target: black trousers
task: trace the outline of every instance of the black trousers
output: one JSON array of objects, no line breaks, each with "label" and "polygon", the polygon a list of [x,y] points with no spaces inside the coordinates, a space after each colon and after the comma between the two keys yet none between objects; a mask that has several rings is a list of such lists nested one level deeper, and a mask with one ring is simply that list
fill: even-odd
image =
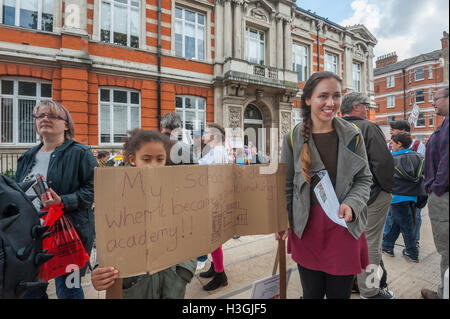
[{"label": "black trousers", "polygon": [[325,295],[329,299],[350,299],[353,285],[353,281],[354,275],[342,276],[336,276],[328,274],[324,272],[307,269],[298,264],[299,273],[303,290],[303,299],[323,299]]}]

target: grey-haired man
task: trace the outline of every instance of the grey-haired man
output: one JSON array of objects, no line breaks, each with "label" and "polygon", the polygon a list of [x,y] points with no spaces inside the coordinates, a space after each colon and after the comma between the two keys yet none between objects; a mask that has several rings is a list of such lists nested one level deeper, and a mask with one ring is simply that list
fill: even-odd
[{"label": "grey-haired man", "polygon": [[180,115],[176,113],[166,113],[161,120],[160,127],[160,132],[168,137],[172,140],[177,142],[171,147],[170,154],[170,162],[177,165],[182,164],[194,164],[193,153],[193,148],[189,145],[183,142],[178,140],[178,135],[181,134],[182,125],[182,121]]},{"label": "grey-haired man", "polygon": [[352,92],[344,96],[341,106],[341,112],[344,119],[355,124],[361,131],[364,138],[369,165],[373,178],[370,196],[368,203],[368,219],[365,231],[368,245],[370,266],[367,269],[357,276],[359,289],[361,298],[368,299],[390,299],[394,298],[394,293],[380,286],[380,279],[378,275],[378,266],[381,264],[383,268],[381,256],[381,245],[385,221],[392,198],[392,190],[394,183],[394,160],[386,145],[385,137],[378,125],[367,120],[367,114],[370,104],[369,98],[364,94],[357,92]]}]

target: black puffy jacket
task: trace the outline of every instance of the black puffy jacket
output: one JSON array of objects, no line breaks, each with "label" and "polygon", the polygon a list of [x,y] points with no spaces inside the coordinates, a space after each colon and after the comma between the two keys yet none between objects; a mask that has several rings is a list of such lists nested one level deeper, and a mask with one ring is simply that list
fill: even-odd
[{"label": "black puffy jacket", "polygon": [[[92,207],[94,200],[94,169],[98,164],[88,147],[73,140],[65,140],[65,142],[54,150],[51,156],[46,180],[49,186],[60,196],[64,206],[64,213],[74,225],[86,251],[90,254],[93,244],[95,228]],[[30,173],[35,161],[35,155],[39,151],[43,144],[41,143],[22,155],[19,159],[15,178],[16,182],[22,182],[25,177]]]},{"label": "black puffy jacket", "polygon": [[424,157],[415,152],[406,152],[408,153],[397,154],[393,155],[395,167],[394,180],[395,180],[393,193],[397,195],[412,196],[422,196],[427,195],[424,186]]}]

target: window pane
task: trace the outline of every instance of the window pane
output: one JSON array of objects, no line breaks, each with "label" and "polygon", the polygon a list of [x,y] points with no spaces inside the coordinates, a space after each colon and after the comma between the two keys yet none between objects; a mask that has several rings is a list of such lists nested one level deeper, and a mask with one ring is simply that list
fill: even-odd
[{"label": "window pane", "polygon": [[102,2],[101,13],[101,29],[108,30],[110,30],[110,23],[111,19],[110,4],[108,3]]},{"label": "window pane", "polygon": [[25,1],[21,1],[20,16],[20,26],[28,28],[37,29],[38,15],[38,0],[29,0]]},{"label": "window pane", "polygon": [[203,25],[205,24],[205,19],[204,15],[198,14],[198,24]]},{"label": "window pane", "polygon": [[42,16],[41,29],[45,31],[53,31],[53,0],[43,0],[42,9]]},{"label": "window pane", "polygon": [[198,109],[201,110],[205,110],[205,99],[199,98],[197,100]]},{"label": "window pane", "polygon": [[131,6],[133,6],[139,8],[139,1],[131,1]]},{"label": "window pane", "polygon": [[191,131],[195,130],[195,112],[191,112],[187,111],[185,113],[185,119],[184,121],[185,125],[184,125],[187,130],[191,130]]},{"label": "window pane", "polygon": [[176,104],[175,107],[177,108],[181,108],[183,107],[182,102],[182,98],[180,97],[176,97],[176,102],[175,100]]},{"label": "window pane", "polygon": [[200,60],[204,60],[205,58],[204,54],[205,56],[204,50],[205,52],[204,45],[204,40],[198,40],[198,46],[197,44],[198,50],[198,59]]},{"label": "window pane", "polygon": [[131,121],[130,125],[130,129],[140,128],[139,127],[139,108],[135,107],[132,107],[130,110],[130,117],[131,117],[130,121]]},{"label": "window pane", "polygon": [[133,47],[139,47],[139,38],[140,22],[139,11],[137,10],[131,10],[131,16],[130,27],[131,31],[130,42],[131,40],[130,46]]},{"label": "window pane", "polygon": [[130,100],[131,100],[131,104],[139,104],[139,93],[135,92],[131,92],[130,95],[131,95]]},{"label": "window pane", "polygon": [[33,110],[36,104],[36,100],[26,100],[18,99],[18,107],[19,105],[18,111],[19,123],[18,127],[19,137],[19,143],[36,143],[36,135],[34,129],[34,121],[32,115]]},{"label": "window pane", "polygon": [[125,106],[117,106],[115,105],[113,109],[113,116],[114,130],[113,135],[114,133],[113,142],[116,143],[121,143],[123,138],[127,137],[126,131],[127,133],[127,107]]},{"label": "window pane", "polygon": [[12,81],[2,80],[1,87],[1,93],[4,94],[8,94],[12,95],[13,94],[13,90],[14,82]]},{"label": "window pane", "polygon": [[185,20],[191,22],[195,23],[196,21],[195,19],[196,13],[191,11],[185,10]]},{"label": "window pane", "polygon": [[110,143],[110,106],[108,105],[101,105],[100,108],[100,125],[101,139],[101,143]]},{"label": "window pane", "polygon": [[127,23],[128,19],[127,12],[127,8],[125,7],[114,6],[114,43],[117,44],[126,46],[127,44]]},{"label": "window pane", "polygon": [[46,97],[51,98],[52,96],[52,85],[50,84],[41,84],[41,97]]},{"label": "window pane", "polygon": [[15,25],[15,0],[5,0],[3,3],[3,24],[11,25]]},{"label": "window pane", "polygon": [[182,19],[182,9],[181,9],[177,7],[175,10],[175,17],[178,19]]},{"label": "window pane", "polygon": [[[13,99],[7,98],[1,98],[1,107],[0,120],[1,118],[0,127],[0,143],[13,143]],[[1,81],[4,82],[6,81]]]},{"label": "window pane", "polygon": [[185,25],[185,57],[190,58],[194,58],[195,56],[195,26],[191,24],[187,23]]},{"label": "window pane", "polygon": [[265,47],[264,43],[260,43],[260,51],[259,60],[259,64],[263,65],[265,62]]},{"label": "window pane", "polygon": [[429,125],[430,126],[434,126],[434,112],[430,112]]},{"label": "window pane", "polygon": [[36,89],[37,85],[36,83],[28,82],[19,82],[19,95],[30,96],[36,96]]},{"label": "window pane", "polygon": [[194,109],[195,107],[195,100],[193,98],[187,97],[185,99],[185,108]]},{"label": "window pane", "polygon": [[126,91],[122,91],[114,90],[113,95],[113,101],[116,102],[123,103],[127,103],[127,93]]},{"label": "window pane", "polygon": [[414,92],[416,93],[415,94],[416,102],[424,102],[425,98],[424,100],[424,91],[422,90],[418,90]]},{"label": "window pane", "polygon": [[249,37],[247,41],[248,41],[248,61],[254,63],[258,63],[258,43],[250,37]]},{"label": "window pane", "polygon": [[182,47],[182,35],[180,34],[175,34],[175,54],[178,56],[183,56]]},{"label": "window pane", "polygon": [[110,101],[110,91],[106,89],[101,89],[100,92],[101,98],[100,96],[101,101]]},{"label": "window pane", "polygon": [[417,127],[421,126],[425,126],[425,113],[421,112],[420,111],[417,121],[417,125],[416,125]]}]

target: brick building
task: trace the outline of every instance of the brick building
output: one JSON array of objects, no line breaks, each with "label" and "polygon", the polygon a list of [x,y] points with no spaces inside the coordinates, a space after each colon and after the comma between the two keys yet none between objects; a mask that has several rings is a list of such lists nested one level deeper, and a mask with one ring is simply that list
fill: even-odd
[{"label": "brick building", "polygon": [[394,52],[377,58],[374,72],[375,100],[378,107],[375,113],[375,122],[383,128],[388,138],[389,136],[389,122],[395,120],[404,119],[408,120],[415,104],[421,109],[419,115],[416,125],[412,125],[412,136],[424,142],[428,139],[428,138],[441,123],[443,118],[435,115],[432,103],[434,93],[439,88],[449,83],[448,64],[448,33],[445,31],[441,40],[442,48],[434,51],[417,56],[401,61],[397,61],[397,56]]},{"label": "brick building", "polygon": [[[51,98],[65,105],[70,111],[75,122],[76,140],[96,148],[119,148],[127,130],[137,127],[145,129],[158,129],[160,119],[165,113],[177,111],[182,117],[184,128],[191,130],[201,130],[208,121],[214,121],[232,129],[231,135],[241,138],[243,129],[254,128],[260,142],[258,146],[268,152],[272,143],[281,139],[300,118],[298,109],[303,85],[311,73],[318,70],[329,70],[341,76],[346,91],[359,90],[374,98],[373,73],[373,48],[378,42],[363,25],[344,27],[296,6],[295,1],[287,0],[0,0],[0,79],[1,83],[0,140],[0,152],[21,152],[36,144],[37,138],[33,128],[32,109],[38,100]],[[278,128],[278,133],[272,133],[268,128]]]}]

